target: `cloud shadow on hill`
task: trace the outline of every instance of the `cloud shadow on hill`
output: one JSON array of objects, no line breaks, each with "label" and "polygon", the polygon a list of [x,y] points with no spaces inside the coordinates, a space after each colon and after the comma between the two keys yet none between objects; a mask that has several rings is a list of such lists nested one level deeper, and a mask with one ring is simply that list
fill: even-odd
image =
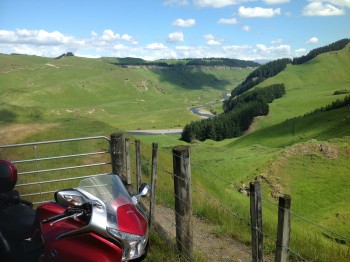
[{"label": "cloud shadow on hill", "polygon": [[151,71],[159,76],[159,82],[166,82],[170,84],[176,85],[184,89],[193,90],[203,89],[207,87],[218,90],[224,90],[228,83],[224,80],[221,80],[214,75],[205,72],[201,70],[197,69],[183,67],[181,68],[174,68],[154,69],[150,69]]}]

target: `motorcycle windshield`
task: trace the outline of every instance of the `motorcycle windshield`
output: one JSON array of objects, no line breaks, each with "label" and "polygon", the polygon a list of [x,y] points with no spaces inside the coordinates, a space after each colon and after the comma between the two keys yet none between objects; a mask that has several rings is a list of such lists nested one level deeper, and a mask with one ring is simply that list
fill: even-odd
[{"label": "motorcycle windshield", "polygon": [[144,217],[135,206],[130,195],[124,185],[119,176],[112,174],[104,175],[96,176],[85,179],[80,182],[78,187],[86,192],[90,193],[103,202],[106,208],[107,218],[107,227],[138,235],[144,235],[147,230],[147,222]]},{"label": "motorcycle windshield", "polygon": [[81,180],[78,186],[78,190],[80,188],[89,193],[93,195],[100,200],[105,204],[107,208],[112,208],[115,210],[120,206],[127,204],[131,204],[133,203],[129,194],[118,175],[111,174],[105,175],[95,176]]}]

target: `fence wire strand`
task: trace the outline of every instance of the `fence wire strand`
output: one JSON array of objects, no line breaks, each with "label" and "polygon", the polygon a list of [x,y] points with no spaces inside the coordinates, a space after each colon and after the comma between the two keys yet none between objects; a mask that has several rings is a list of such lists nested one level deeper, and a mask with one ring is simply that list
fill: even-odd
[{"label": "fence wire strand", "polygon": [[[298,259],[304,261],[309,261],[304,257],[298,252],[294,250],[289,246],[289,247],[277,242],[277,240],[262,230],[258,228],[252,228],[251,222],[245,218],[238,215],[232,210],[226,207],[217,199],[200,188],[195,185],[191,182],[192,188],[202,194],[228,213],[230,216],[243,222],[248,226],[263,235],[267,240],[271,241],[275,244],[281,246],[286,249],[294,256]],[[350,238],[325,227],[303,216],[298,214],[297,212],[280,207],[279,204],[259,194],[257,197],[269,204],[275,207],[284,209],[292,215],[298,218],[306,223],[313,225],[313,226],[326,231],[331,234],[335,235],[341,238],[350,242]],[[241,187],[235,183],[219,175],[209,171],[200,165],[191,161],[191,166],[210,176],[220,180],[226,183],[236,189],[240,191]],[[189,181],[185,178],[180,177],[165,168],[157,166],[157,171],[161,171],[169,175],[174,178],[175,177],[187,183]],[[185,205],[189,205],[189,204],[174,193],[175,197],[182,201]],[[185,159],[181,156],[174,153],[170,154],[174,157]],[[172,221],[166,218],[170,222],[177,228],[176,224]],[[244,251],[251,255],[251,253],[247,250]],[[202,219],[208,222],[205,218],[201,216]],[[174,209],[175,214],[177,214]]]}]

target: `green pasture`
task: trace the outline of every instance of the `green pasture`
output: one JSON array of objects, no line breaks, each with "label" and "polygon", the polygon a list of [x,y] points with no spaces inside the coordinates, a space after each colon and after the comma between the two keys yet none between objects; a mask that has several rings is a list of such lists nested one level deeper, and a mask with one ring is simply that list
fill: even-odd
[{"label": "green pasture", "polygon": [[[350,107],[303,116],[318,108],[323,107],[338,99],[342,99],[345,95],[333,95],[336,90],[350,90],[350,46],[333,54],[325,53],[302,65],[288,65],[284,71],[260,84],[264,86],[277,83],[285,83],[286,95],[270,104],[269,116],[257,118],[250,129],[241,137],[217,142],[209,140],[191,144],[191,153],[194,214],[216,225],[214,233],[219,236],[226,234],[239,239],[246,244],[250,244],[249,211],[249,197],[238,192],[239,187],[248,186],[250,181],[258,177],[262,183],[264,232],[275,239],[277,219],[277,202],[275,192],[292,196],[292,222],[291,249],[311,261],[346,261],[350,255],[349,242],[306,222],[305,218],[345,236],[350,237],[349,224],[350,212],[348,201],[350,194],[347,187],[350,171],[349,151],[350,145]],[[190,113],[187,108],[219,99],[250,73],[248,69],[172,71],[165,69],[149,69],[144,67],[122,68],[108,63],[102,59],[90,59],[71,57],[58,60],[37,57],[0,55],[0,130],[18,124],[31,127],[33,123],[56,125],[12,138],[15,142],[38,141],[87,136],[106,135],[128,129],[178,128],[199,118]],[[149,135],[130,137],[131,141],[141,139],[143,180],[150,182],[152,142],[159,144],[159,155],[157,189],[157,203],[173,207],[172,156],[172,147],[185,142],[179,140],[180,135]],[[273,252],[275,244],[271,240],[265,239],[266,253]],[[131,155],[134,156],[134,144],[131,144]],[[220,200],[220,205],[207,196]],[[159,241],[158,236],[153,236],[155,243]],[[0,136],[0,144],[7,143]],[[0,152],[1,157],[6,156],[5,152]],[[20,66],[12,69],[11,64]],[[135,164],[132,158],[132,171]]]},{"label": "green pasture", "polygon": [[98,121],[104,122],[117,128],[124,129],[172,128],[184,126],[188,121],[199,119],[188,111],[189,107],[202,104],[220,99],[245,77],[253,69],[222,69],[218,70],[180,69],[160,69],[140,67],[126,68],[116,66],[107,62],[103,59],[91,59],[75,57],[65,57],[61,59],[44,58],[33,56],[11,55],[0,55],[0,80],[1,84],[0,89],[0,112],[8,117],[0,119],[1,122],[55,121],[65,118],[87,118]]},{"label": "green pasture", "polygon": [[274,77],[269,79],[258,85],[261,87],[279,83],[284,83],[286,90],[286,94],[280,99],[275,100],[270,106],[270,112],[267,118],[258,118],[257,125],[263,127],[269,127],[285,120],[303,115],[328,104],[337,99],[341,99],[344,95],[337,96],[332,94],[338,90],[350,90],[350,44],[345,48],[335,53],[325,53],[320,55],[306,63],[301,65],[288,65],[286,69]]},{"label": "green pasture", "polygon": [[[349,238],[350,234],[348,201],[350,195],[347,187],[350,171],[349,151],[350,135],[350,111],[348,107],[304,116],[316,109],[325,106],[338,99],[342,99],[345,95],[333,95],[336,90],[350,90],[350,55],[348,47],[334,55],[324,54],[304,65],[295,66],[289,65],[286,70],[261,84],[265,86],[283,82],[286,86],[286,95],[270,104],[270,114],[266,117],[258,117],[249,132],[242,137],[218,142],[211,141],[197,142],[191,145],[192,178],[196,187],[205,188],[206,192],[217,199],[236,213],[237,217],[233,217],[211,200],[194,188],[194,211],[198,216],[202,216],[217,225],[216,234],[230,234],[246,243],[250,242],[250,229],[243,221],[249,220],[249,198],[239,193],[237,188],[243,185],[247,186],[253,179],[262,175],[266,179],[261,179],[264,199],[263,204],[264,230],[271,237],[276,237],[277,213],[277,199],[270,194],[276,189],[283,194],[290,194],[292,198],[292,224],[291,249],[309,260],[326,261],[347,261],[350,253],[348,240],[344,239],[309,223],[305,219]],[[147,143],[157,142],[161,145],[161,149],[170,154],[172,145],[181,144],[177,136],[138,136]],[[266,252],[274,251],[275,243],[269,239],[265,239]],[[296,254],[291,255],[297,259]]]}]

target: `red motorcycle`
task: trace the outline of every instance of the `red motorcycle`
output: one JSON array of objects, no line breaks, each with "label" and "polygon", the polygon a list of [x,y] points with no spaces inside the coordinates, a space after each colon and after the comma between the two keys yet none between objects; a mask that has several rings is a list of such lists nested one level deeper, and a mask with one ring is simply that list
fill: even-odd
[{"label": "red motorcycle", "polygon": [[148,194],[149,185],[143,183],[138,194],[131,196],[118,176],[114,174],[94,176],[81,180],[77,188],[71,188],[58,191],[54,194],[55,202],[48,202],[41,205],[34,211],[30,203],[20,199],[18,192],[13,189],[17,180],[17,170],[9,161],[0,160],[0,239],[1,259],[12,261],[140,261],[145,258],[148,248],[148,223],[144,212],[139,203],[140,198]]}]

